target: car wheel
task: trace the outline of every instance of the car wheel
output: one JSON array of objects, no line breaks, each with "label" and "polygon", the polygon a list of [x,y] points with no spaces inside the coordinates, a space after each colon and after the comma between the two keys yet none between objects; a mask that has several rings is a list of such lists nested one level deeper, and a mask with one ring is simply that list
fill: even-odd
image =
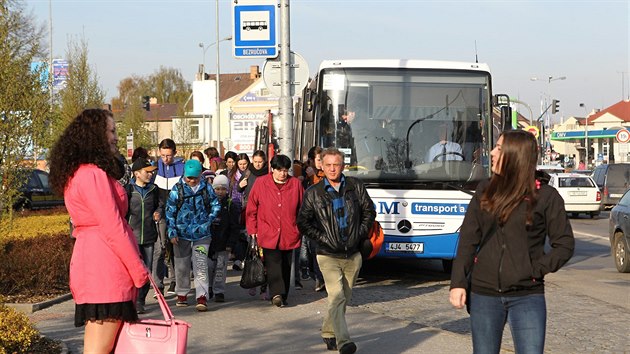
[{"label": "car wheel", "polygon": [[590,212],[590,216],[592,220],[593,219],[598,216],[599,216],[600,213],[598,212]]},{"label": "car wheel", "polygon": [[624,240],[624,235],[621,233],[616,233],[612,247],[612,255],[614,259],[617,270],[622,273],[626,273],[630,272],[630,251],[627,246]]}]

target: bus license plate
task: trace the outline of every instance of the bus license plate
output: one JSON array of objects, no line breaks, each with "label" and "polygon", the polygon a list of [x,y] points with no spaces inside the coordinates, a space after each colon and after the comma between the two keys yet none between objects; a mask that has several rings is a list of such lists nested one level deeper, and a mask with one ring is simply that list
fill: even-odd
[{"label": "bus license plate", "polygon": [[389,243],[388,245],[388,249],[386,250],[393,252],[408,252],[423,253],[424,249],[424,247],[423,243]]}]

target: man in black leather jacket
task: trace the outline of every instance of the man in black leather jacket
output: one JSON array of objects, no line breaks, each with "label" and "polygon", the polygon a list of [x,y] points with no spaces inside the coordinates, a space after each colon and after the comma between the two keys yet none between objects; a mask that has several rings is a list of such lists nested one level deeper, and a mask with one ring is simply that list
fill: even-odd
[{"label": "man in black leather jacket", "polygon": [[325,282],[328,295],[328,312],[323,322],[321,335],[329,350],[337,350],[343,354],[355,353],[357,347],[350,339],[345,318],[346,307],[351,299],[352,290],[362,264],[360,246],[367,237],[376,215],[373,203],[361,181],[351,177],[345,177],[342,173],[344,166],[344,154],[335,148],[328,148],[321,153],[325,178],[317,184],[311,187],[306,191],[297,221],[300,232],[307,237],[317,242],[317,259]]}]

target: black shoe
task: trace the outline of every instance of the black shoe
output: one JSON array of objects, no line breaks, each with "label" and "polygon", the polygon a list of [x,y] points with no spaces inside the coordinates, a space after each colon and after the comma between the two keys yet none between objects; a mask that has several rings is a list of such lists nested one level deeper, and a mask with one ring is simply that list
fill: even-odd
[{"label": "black shoe", "polygon": [[317,280],[315,282],[315,289],[314,287],[315,292],[320,292],[324,290],[325,290],[325,283],[323,281]]},{"label": "black shoe", "polygon": [[218,293],[214,295],[214,301],[218,303],[222,303],[225,302],[224,294],[222,293]]},{"label": "black shoe", "polygon": [[352,354],[356,352],[357,348],[356,344],[353,342],[349,342],[345,344],[339,349],[339,353],[342,354]]},{"label": "black shoe", "polygon": [[337,350],[336,338],[334,337],[330,337],[332,338],[322,338],[327,347],[327,350],[334,351],[332,350]]},{"label": "black shoe", "polygon": [[295,283],[295,288],[296,290],[300,290],[303,289],[303,286],[300,281],[296,280]]},{"label": "black shoe", "polygon": [[302,269],[301,272],[301,280],[307,280],[311,278],[311,276],[308,270],[309,269]]},{"label": "black shoe", "polygon": [[176,295],[175,288],[176,284],[173,280],[173,282],[171,282],[166,293],[166,295],[167,295],[171,296]]},{"label": "black shoe", "polygon": [[[164,288],[159,288],[158,290],[164,297]],[[157,294],[158,293],[154,292],[153,297],[155,299],[157,299]]]},{"label": "black shoe", "polygon": [[145,312],[145,305],[139,302],[136,305],[136,310],[137,314],[144,314]]}]

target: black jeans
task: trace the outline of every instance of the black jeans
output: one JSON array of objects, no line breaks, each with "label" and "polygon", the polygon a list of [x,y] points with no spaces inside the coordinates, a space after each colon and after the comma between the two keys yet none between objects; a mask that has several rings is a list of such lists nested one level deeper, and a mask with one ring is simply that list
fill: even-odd
[{"label": "black jeans", "polygon": [[267,273],[267,281],[271,298],[277,295],[281,295],[283,300],[287,300],[290,286],[291,267],[292,257],[292,250],[287,250],[269,249],[263,248],[264,263]]}]

